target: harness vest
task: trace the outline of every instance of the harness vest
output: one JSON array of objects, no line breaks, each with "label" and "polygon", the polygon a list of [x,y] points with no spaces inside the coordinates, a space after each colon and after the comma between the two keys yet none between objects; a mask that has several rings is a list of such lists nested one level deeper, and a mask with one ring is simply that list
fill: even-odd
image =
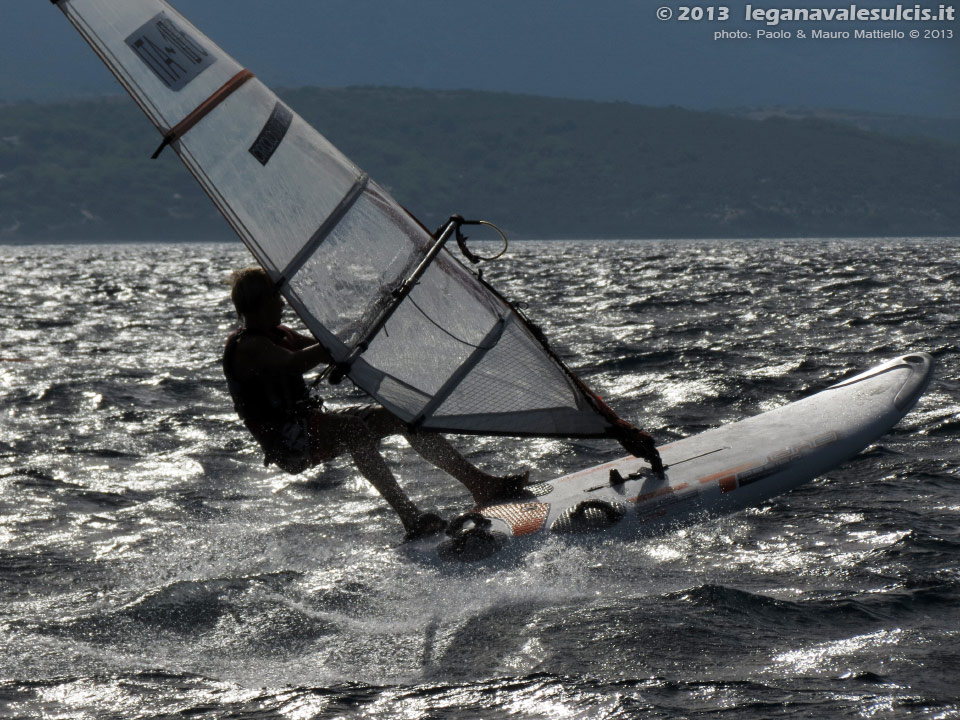
[{"label": "harness vest", "polygon": [[232,332],[227,339],[223,356],[223,369],[236,412],[264,451],[264,465],[275,464],[291,472],[300,472],[310,463],[306,421],[308,410],[319,406],[311,397],[301,374],[295,371],[257,372],[245,379],[240,379],[234,371],[234,360],[238,345],[244,337],[262,336],[284,349],[294,351],[298,349],[294,334],[289,328],[280,325],[272,331],[241,329]]}]

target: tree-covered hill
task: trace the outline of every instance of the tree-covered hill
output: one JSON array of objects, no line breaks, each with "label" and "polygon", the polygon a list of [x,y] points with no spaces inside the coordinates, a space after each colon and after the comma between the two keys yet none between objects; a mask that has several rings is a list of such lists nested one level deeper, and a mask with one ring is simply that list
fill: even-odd
[{"label": "tree-covered hill", "polygon": [[[282,92],[283,99],[431,227],[454,212],[495,221],[516,237],[722,237],[960,235],[960,145],[950,142],[883,135],[838,122],[770,116],[763,120],[713,113],[502,94],[373,88],[305,89]],[[53,105],[19,104],[0,107],[0,240],[19,241],[216,239],[230,237],[229,229],[170,150],[155,161],[148,159],[160,137],[128,99],[111,98]]]}]

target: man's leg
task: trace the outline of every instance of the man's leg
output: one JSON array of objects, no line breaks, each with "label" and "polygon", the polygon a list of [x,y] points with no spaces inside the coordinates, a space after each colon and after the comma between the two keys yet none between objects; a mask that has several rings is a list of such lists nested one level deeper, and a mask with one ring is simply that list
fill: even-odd
[{"label": "man's leg", "polygon": [[373,435],[381,437],[396,434],[402,434],[416,452],[427,461],[452,476],[465,486],[479,505],[504,496],[517,494],[527,481],[528,473],[513,476],[501,477],[489,474],[472,465],[441,435],[430,433],[411,433],[403,423],[385,409],[379,408],[368,412],[364,419]]},{"label": "man's leg", "polygon": [[364,421],[354,416],[334,413],[324,415],[323,424],[327,442],[335,443],[332,454],[347,452],[351,455],[358,470],[377,490],[398,514],[405,528],[409,532],[416,528],[421,517],[420,511],[399,485],[395,477],[379,452],[380,436],[375,435]]},{"label": "man's leg", "polygon": [[429,433],[404,433],[404,436],[417,453],[437,467],[451,475],[465,486],[478,504],[484,504],[499,498],[518,494],[527,483],[529,473],[500,477],[482,471],[470,463],[441,435]]}]

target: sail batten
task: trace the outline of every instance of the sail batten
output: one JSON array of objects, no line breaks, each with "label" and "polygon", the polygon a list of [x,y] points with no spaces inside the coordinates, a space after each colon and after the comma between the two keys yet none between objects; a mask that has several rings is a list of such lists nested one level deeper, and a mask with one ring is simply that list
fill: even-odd
[{"label": "sail batten", "polygon": [[470,272],[383,189],[265,86],[163,0],[59,0],[58,6],[156,126],[260,264],[267,270],[303,323],[339,364],[348,365],[351,380],[405,422],[420,429],[447,432],[586,437],[609,435],[611,420],[591,394],[545,347],[517,311]]},{"label": "sail batten", "polygon": [[495,347],[503,333],[506,325],[512,319],[509,315],[507,318],[500,318],[480,344],[475,347],[473,353],[453,373],[421,410],[414,421],[413,425],[419,427],[426,422],[457,388],[468,373],[474,369],[488,352]]},{"label": "sail batten", "polygon": [[282,271],[278,284],[286,284],[316,251],[321,243],[326,239],[336,226],[357,200],[367,185],[369,177],[366,173],[362,173],[338,205],[324,221],[321,226]]}]

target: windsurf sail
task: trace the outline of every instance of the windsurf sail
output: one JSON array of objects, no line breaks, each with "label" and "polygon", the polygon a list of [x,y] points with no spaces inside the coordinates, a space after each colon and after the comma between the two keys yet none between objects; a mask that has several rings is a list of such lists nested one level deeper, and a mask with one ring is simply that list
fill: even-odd
[{"label": "windsurf sail", "polygon": [[372,180],[257,79],[163,0],[53,0],[161,132],[162,145],[175,151],[255,257],[277,283],[292,308],[353,382],[412,427],[443,432],[576,437],[610,436],[623,424],[550,350],[537,332],[516,310],[447,251],[443,242],[457,229],[452,221],[436,238]]}]

